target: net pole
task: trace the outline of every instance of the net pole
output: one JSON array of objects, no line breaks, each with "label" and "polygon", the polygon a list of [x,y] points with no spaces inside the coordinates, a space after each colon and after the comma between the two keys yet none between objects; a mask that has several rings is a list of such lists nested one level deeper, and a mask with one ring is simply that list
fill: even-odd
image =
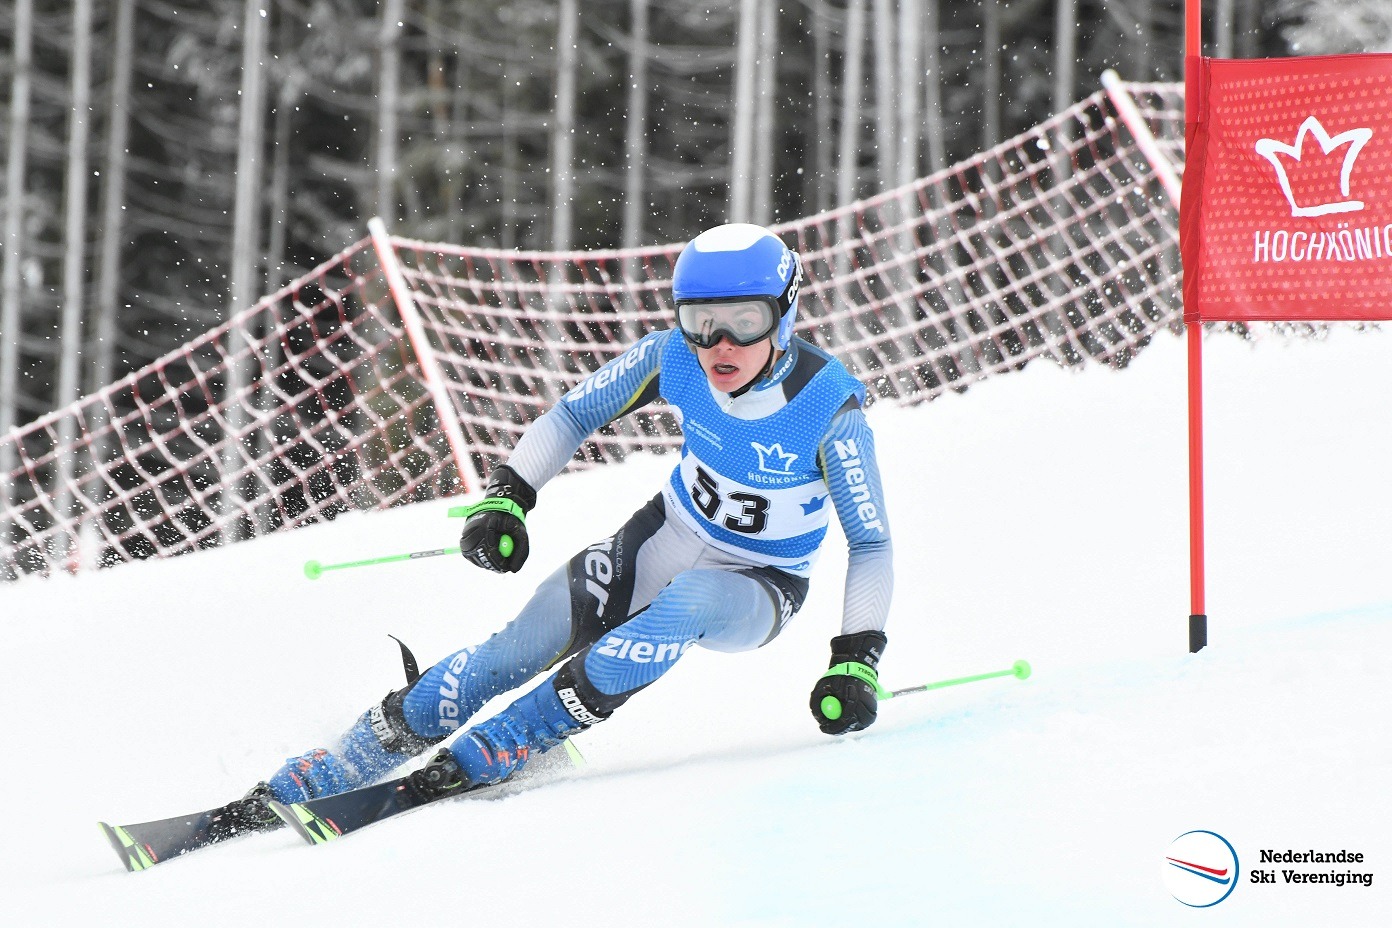
[{"label": "net pole", "polygon": [[446,437],[459,479],[461,492],[469,492],[468,482],[471,476],[479,487],[483,487],[484,477],[473,468],[468,446],[445,388],[442,374],[384,223],[380,217],[374,217],[367,223],[375,251],[384,273],[388,286],[421,369],[425,387],[436,409],[437,418]]},{"label": "net pole", "polygon": [[1101,83],[1123,123],[1131,134],[1141,152],[1156,175],[1175,209],[1179,210],[1181,201],[1181,180],[1169,158],[1164,154],[1131,95],[1115,70],[1107,69],[1101,74]]},{"label": "net pole", "polygon": [[[1207,617],[1205,609],[1205,573],[1203,472],[1202,335],[1202,322],[1199,316],[1199,307],[1185,305],[1184,315],[1187,332],[1190,526],[1190,612],[1188,622],[1189,653],[1196,653],[1207,645]],[[1193,140],[1202,106],[1199,96],[1199,80],[1202,51],[1202,0],[1185,0],[1185,114],[1186,140]]]}]

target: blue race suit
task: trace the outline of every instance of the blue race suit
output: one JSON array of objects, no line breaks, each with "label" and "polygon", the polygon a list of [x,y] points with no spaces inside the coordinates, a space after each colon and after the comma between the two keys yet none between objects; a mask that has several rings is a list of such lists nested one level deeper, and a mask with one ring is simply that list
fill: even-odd
[{"label": "blue race suit", "polygon": [[607,716],[634,693],[658,679],[693,645],[726,651],[752,650],[773,639],[801,605],[833,508],[848,541],[849,556],[841,633],[884,629],[892,587],[890,532],[871,431],[861,409],[865,390],[835,358],[797,338],[763,381],[736,397],[714,390],[680,332],[652,332],[576,386],[528,429],[507,463],[536,490],[543,488],[594,430],[661,397],[671,405],[684,431],[681,458],[661,492],[612,535],[585,548],[543,581],[517,618],[482,644],[457,651],[432,667],[415,684],[373,708],[334,746],[293,759],[269,782],[293,800],[361,785],[386,773],[414,753],[460,730],[487,701],[560,664],[558,671],[506,709],[454,741],[450,748],[472,781],[485,782],[507,776],[532,752],[545,750]]}]

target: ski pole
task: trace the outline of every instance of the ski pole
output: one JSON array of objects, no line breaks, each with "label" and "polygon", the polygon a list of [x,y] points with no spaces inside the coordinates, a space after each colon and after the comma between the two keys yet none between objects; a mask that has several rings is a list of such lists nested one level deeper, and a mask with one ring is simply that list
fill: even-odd
[{"label": "ski pole", "polygon": [[413,552],[339,563],[323,564],[316,560],[307,561],[304,566],[305,577],[312,580],[317,579],[327,571],[358,567],[459,553],[460,549],[458,545],[451,547]]},{"label": "ski pole", "polygon": [[1006,676],[1013,676],[1021,680],[1028,678],[1032,672],[1029,663],[1023,659],[1017,661],[1008,669],[952,679],[890,691],[885,691],[876,686],[878,698],[885,699],[988,679]]},{"label": "ski pole", "polygon": [[[831,667],[824,676],[847,675],[856,677],[874,689],[878,700],[886,700],[899,696],[1004,676],[1014,676],[1022,680],[1030,676],[1031,668],[1026,660],[1017,660],[1010,669],[957,678],[890,691],[885,689],[879,684],[876,672],[867,666],[857,662],[846,662]],[[839,698],[829,694],[822,699],[820,706],[823,715],[832,720],[840,718],[844,708]]]},{"label": "ski pole", "polygon": [[[323,564],[316,560],[307,561],[304,566],[305,577],[312,580],[317,579],[328,571],[461,553],[458,545],[451,547],[397,554],[341,563]],[[447,512],[449,517],[467,517],[477,512],[496,510],[510,511],[521,518],[520,509],[508,500],[493,497],[472,505],[453,507]],[[514,549],[514,542],[510,535],[503,535],[499,542],[499,553],[504,557],[510,556]]]}]

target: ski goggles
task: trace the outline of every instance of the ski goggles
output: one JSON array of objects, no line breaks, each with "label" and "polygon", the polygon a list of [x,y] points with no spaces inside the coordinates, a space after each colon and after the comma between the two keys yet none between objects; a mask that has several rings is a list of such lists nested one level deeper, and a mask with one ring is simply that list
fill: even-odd
[{"label": "ski goggles", "polygon": [[679,327],[688,342],[699,348],[710,348],[715,346],[723,335],[737,346],[749,346],[771,335],[779,323],[779,314],[772,298],[750,298],[748,299],[678,303],[676,315]]}]

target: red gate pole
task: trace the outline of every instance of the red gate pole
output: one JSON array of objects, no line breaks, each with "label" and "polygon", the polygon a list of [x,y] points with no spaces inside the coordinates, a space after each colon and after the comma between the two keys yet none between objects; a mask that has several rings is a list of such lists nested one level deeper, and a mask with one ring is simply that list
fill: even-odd
[{"label": "red gate pole", "polygon": [[1188,628],[1189,651],[1194,654],[1207,644],[1207,620],[1204,601],[1205,582],[1203,470],[1202,340],[1202,324],[1196,320],[1188,324],[1188,397],[1189,457],[1191,609]]},{"label": "red gate pole", "polygon": [[[1207,645],[1207,619],[1205,608],[1204,510],[1203,489],[1202,325],[1197,307],[1185,306],[1187,328],[1190,528],[1190,585],[1191,603],[1188,627],[1189,651],[1195,653]],[[1202,50],[1202,0],[1185,0],[1185,76],[1186,80],[1185,107],[1186,138],[1192,142],[1200,113],[1199,84]]]}]

